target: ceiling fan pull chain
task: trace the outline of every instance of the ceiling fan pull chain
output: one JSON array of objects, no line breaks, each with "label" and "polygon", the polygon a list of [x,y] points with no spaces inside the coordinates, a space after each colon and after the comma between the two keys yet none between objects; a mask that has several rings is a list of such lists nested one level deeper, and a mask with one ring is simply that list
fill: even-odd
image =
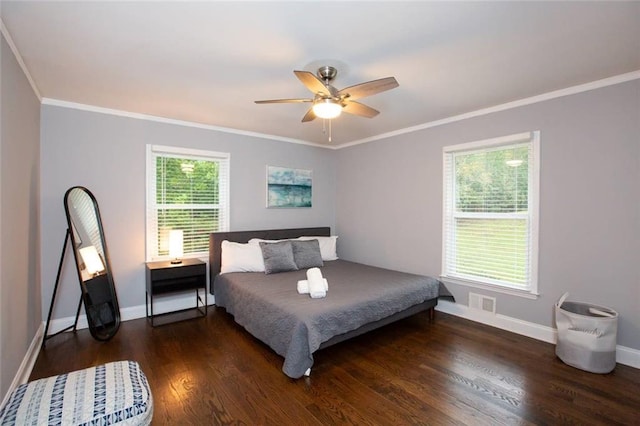
[{"label": "ceiling fan pull chain", "polygon": [[329,124],[328,141],[331,142],[332,140],[332,120],[323,119],[323,130],[322,128],[323,134],[327,134],[327,126],[326,124],[328,120]]},{"label": "ceiling fan pull chain", "polygon": [[329,120],[329,134],[328,141],[331,142],[332,142],[332,120]]}]

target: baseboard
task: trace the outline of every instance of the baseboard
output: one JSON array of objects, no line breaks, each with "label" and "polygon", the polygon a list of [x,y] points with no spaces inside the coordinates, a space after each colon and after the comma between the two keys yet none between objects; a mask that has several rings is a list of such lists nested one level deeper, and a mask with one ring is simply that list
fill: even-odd
[{"label": "baseboard", "polygon": [[623,346],[617,345],[616,348],[616,360],[618,363],[640,369],[640,350],[635,349]]},{"label": "baseboard", "polygon": [[[436,310],[456,316],[505,330],[552,344],[555,344],[557,340],[557,329],[510,317],[500,314],[494,314],[475,309],[472,309],[467,306],[447,301],[439,301]],[[635,349],[619,345],[616,345],[616,361],[621,364],[640,369],[640,350]]]},{"label": "baseboard", "polygon": [[0,407],[4,407],[9,397],[19,385],[27,382],[37,359],[42,343],[44,332],[44,323],[42,323],[36,332],[26,353],[16,373],[12,382],[3,398]]},{"label": "baseboard", "polygon": [[[154,314],[159,314],[187,309],[195,307],[195,295],[176,295],[158,296],[154,302]],[[146,305],[139,305],[120,309],[121,321],[127,321],[146,317]],[[49,333],[53,334],[73,324],[76,317],[67,317],[52,320],[49,329]],[[85,314],[81,314],[78,320],[77,329],[82,329],[89,328]],[[208,294],[207,306],[215,305],[215,299],[213,295]]]}]

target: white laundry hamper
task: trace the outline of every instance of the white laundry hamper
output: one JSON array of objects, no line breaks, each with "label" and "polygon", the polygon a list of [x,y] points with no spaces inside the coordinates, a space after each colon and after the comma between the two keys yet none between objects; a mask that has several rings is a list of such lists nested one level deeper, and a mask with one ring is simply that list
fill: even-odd
[{"label": "white laundry hamper", "polygon": [[611,372],[616,366],[616,348],[618,313],[612,309],[587,303],[565,301],[570,293],[565,293],[555,305],[555,316],[558,335],[557,336],[556,354],[564,363],[577,368],[594,373],[605,374]]}]

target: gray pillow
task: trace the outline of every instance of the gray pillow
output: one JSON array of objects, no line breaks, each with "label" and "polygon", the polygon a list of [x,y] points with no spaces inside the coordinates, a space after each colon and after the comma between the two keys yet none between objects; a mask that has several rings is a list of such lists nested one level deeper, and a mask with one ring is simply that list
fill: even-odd
[{"label": "gray pillow", "polygon": [[293,252],[291,241],[284,241],[280,242],[272,243],[259,242],[264,261],[266,274],[299,270],[295,262]]},{"label": "gray pillow", "polygon": [[324,266],[318,239],[303,241],[297,241],[295,240],[291,241],[293,252],[294,260],[299,270],[300,269],[305,269],[315,267],[320,267]]}]

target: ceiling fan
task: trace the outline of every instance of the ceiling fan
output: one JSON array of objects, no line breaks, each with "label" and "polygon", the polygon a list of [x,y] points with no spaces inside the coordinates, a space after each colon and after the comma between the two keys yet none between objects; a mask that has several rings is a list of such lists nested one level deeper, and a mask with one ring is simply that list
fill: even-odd
[{"label": "ceiling fan", "polygon": [[279,103],[312,103],[313,105],[302,118],[302,122],[309,122],[316,118],[331,119],[338,117],[342,111],[367,118],[375,117],[380,112],[355,100],[398,87],[398,83],[394,77],[387,77],[358,84],[339,90],[330,84],[337,74],[337,69],[331,66],[323,66],[318,69],[317,76],[307,71],[293,71],[298,78],[315,96],[311,99],[279,99],[254,101],[258,104]]}]

